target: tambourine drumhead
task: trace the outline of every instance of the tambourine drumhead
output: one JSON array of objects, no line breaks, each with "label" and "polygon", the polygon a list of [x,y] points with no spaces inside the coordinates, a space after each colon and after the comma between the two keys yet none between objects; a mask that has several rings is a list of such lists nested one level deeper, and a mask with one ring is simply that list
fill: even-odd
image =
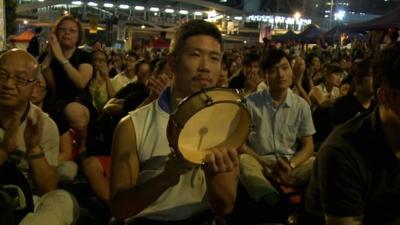
[{"label": "tambourine drumhead", "polygon": [[[186,160],[194,164],[203,164],[205,156],[214,149],[219,147],[232,148],[238,148],[246,139],[248,135],[251,121],[250,116],[246,108],[241,104],[241,96],[229,89],[215,88],[217,89],[208,89],[197,93],[184,100],[178,107],[177,111],[171,116],[168,128],[168,139],[174,151],[180,155]],[[207,100],[212,100],[212,104],[208,104]]]}]

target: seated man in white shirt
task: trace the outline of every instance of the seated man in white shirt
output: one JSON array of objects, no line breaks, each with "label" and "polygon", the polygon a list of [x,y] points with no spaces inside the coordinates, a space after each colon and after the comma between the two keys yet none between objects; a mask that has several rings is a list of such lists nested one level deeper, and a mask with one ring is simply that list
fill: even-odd
[{"label": "seated man in white shirt", "polygon": [[73,224],[77,218],[79,208],[71,195],[64,191],[60,190],[56,190],[59,180],[56,169],[58,164],[59,146],[59,136],[57,127],[53,120],[39,108],[30,102],[31,96],[34,88],[34,84],[38,78],[38,64],[35,58],[28,53],[22,50],[13,49],[5,53],[0,56],[0,163],[0,169],[6,163],[13,163],[27,178],[31,186],[34,197],[35,210],[29,214],[19,223],[23,225],[54,225]]},{"label": "seated man in white shirt", "polygon": [[111,82],[116,93],[127,84],[134,82],[138,79],[137,74],[136,75],[134,67],[136,60],[137,55],[132,52],[128,52],[126,56],[126,69],[111,79]]},{"label": "seated man in white shirt", "polygon": [[310,158],[313,154],[313,140],[312,136],[315,132],[310,108],[304,99],[294,93],[290,90],[293,80],[292,69],[287,56],[282,50],[276,49],[271,49],[268,55],[261,64],[266,74],[266,79],[269,85],[269,89],[257,92],[247,97],[246,103],[252,117],[254,128],[248,137],[247,146],[243,147],[246,154],[240,155],[241,181],[249,194],[255,201],[260,201],[272,207],[278,204],[281,199],[279,192],[271,183],[280,183],[284,185],[301,185],[305,183],[310,176],[313,160]]}]

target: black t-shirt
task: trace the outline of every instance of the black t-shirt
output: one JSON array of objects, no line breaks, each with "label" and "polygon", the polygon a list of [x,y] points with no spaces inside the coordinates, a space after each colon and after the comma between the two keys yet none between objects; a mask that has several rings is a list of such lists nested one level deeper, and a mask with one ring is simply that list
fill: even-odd
[{"label": "black t-shirt", "polygon": [[372,100],[369,108],[367,109],[364,108],[353,94],[348,95],[337,98],[332,108],[331,115],[333,125],[341,124],[358,115],[371,110],[375,107],[375,102]]},{"label": "black t-shirt", "polygon": [[379,116],[378,109],[369,113],[363,114],[338,127],[327,139],[322,146],[317,158],[312,172],[312,176],[306,192],[306,208],[309,213],[320,218],[325,214],[338,217],[356,217],[363,216],[364,220],[364,225],[384,225],[396,219],[400,219],[400,163],[386,141]]},{"label": "black t-shirt", "polygon": [[[67,104],[73,102],[78,102],[86,106],[89,110],[90,114],[91,122],[95,120],[97,116],[96,108],[92,104],[92,99],[89,92],[88,87],[81,89],[77,88],[72,82],[66,73],[62,65],[55,59],[53,59],[50,64],[50,67],[52,71],[55,86],[51,93],[45,98],[43,107],[45,112],[49,113],[50,117],[56,122],[60,135],[63,134],[69,130],[69,125],[65,117],[64,113],[64,109]],[[76,49],[72,56],[68,59],[71,65],[78,69],[80,65],[85,63],[90,64],[90,54],[85,51],[80,49]],[[46,54],[42,54],[39,61],[44,60]]]},{"label": "black t-shirt", "polygon": [[[89,92],[87,88],[81,89],[77,88],[73,83],[66,73],[61,63],[57,59],[53,59],[50,64],[54,79],[55,83],[55,94],[54,92],[55,98],[59,101],[63,101],[68,103],[76,101],[83,102],[88,100],[86,99],[81,99],[89,97]],[[80,49],[76,49],[72,56],[69,59],[70,64],[78,70],[80,65],[85,63],[90,64],[90,54],[85,51]]]},{"label": "black t-shirt", "polygon": [[[120,72],[119,72],[113,67],[109,72],[110,79],[111,78],[112,78],[116,76],[116,75],[120,73]],[[120,69],[121,73],[123,71],[124,71],[126,67],[123,65],[122,64],[121,71]]]},{"label": "black t-shirt", "polygon": [[243,89],[245,84],[245,82],[246,80],[244,75],[241,71],[241,73],[232,79],[229,83],[229,88],[238,89]]},{"label": "black t-shirt", "polygon": [[123,106],[123,110],[126,114],[127,113],[134,110],[135,109],[148,97],[150,92],[148,88],[143,84],[138,82],[134,82],[126,85],[120,90],[116,93],[115,98],[121,99],[125,99]]}]

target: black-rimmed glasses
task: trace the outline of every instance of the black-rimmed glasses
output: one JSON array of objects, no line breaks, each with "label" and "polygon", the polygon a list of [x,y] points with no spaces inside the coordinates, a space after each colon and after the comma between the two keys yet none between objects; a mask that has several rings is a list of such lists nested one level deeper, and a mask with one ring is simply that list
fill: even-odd
[{"label": "black-rimmed glasses", "polygon": [[9,79],[13,79],[16,85],[19,86],[25,86],[36,81],[35,79],[28,79],[22,76],[12,76],[8,73],[4,71],[0,71],[0,82],[3,83],[7,82]]}]

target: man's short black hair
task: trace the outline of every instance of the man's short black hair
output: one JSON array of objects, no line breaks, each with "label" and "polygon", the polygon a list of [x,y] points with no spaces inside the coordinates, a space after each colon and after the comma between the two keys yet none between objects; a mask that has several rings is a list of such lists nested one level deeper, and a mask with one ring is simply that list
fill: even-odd
[{"label": "man's short black hair", "polygon": [[327,75],[329,75],[335,73],[344,73],[344,71],[339,65],[335,63],[333,63],[326,65],[326,66],[325,70]]},{"label": "man's short black hair", "polygon": [[363,78],[367,76],[372,75],[372,64],[371,60],[367,59],[364,59],[359,62],[358,62],[353,65],[353,69],[351,73],[354,79],[358,80],[362,80]]},{"label": "man's short black hair", "polygon": [[379,53],[375,60],[373,67],[373,74],[374,76],[373,79],[375,93],[380,86],[386,85],[394,89],[400,89],[400,44],[398,43],[392,47],[386,49]]},{"label": "man's short black hair", "polygon": [[282,50],[273,48],[268,51],[262,61],[262,65],[261,65],[264,71],[266,71],[272,68],[277,64],[284,58],[287,58],[285,59],[289,60],[289,58],[286,53]]},{"label": "man's short black hair", "polygon": [[253,52],[249,53],[244,56],[243,63],[244,66],[248,66],[252,63],[255,62],[260,63],[260,59],[259,55]]},{"label": "man's short black hair", "polygon": [[171,49],[171,53],[176,56],[182,48],[184,45],[186,40],[192,36],[199,35],[208,35],[212,37],[220,43],[221,47],[221,52],[223,49],[222,40],[222,36],[218,28],[213,24],[209,22],[207,22],[203,20],[191,20],[181,26],[180,27],[175,34],[174,42],[172,44]]}]

